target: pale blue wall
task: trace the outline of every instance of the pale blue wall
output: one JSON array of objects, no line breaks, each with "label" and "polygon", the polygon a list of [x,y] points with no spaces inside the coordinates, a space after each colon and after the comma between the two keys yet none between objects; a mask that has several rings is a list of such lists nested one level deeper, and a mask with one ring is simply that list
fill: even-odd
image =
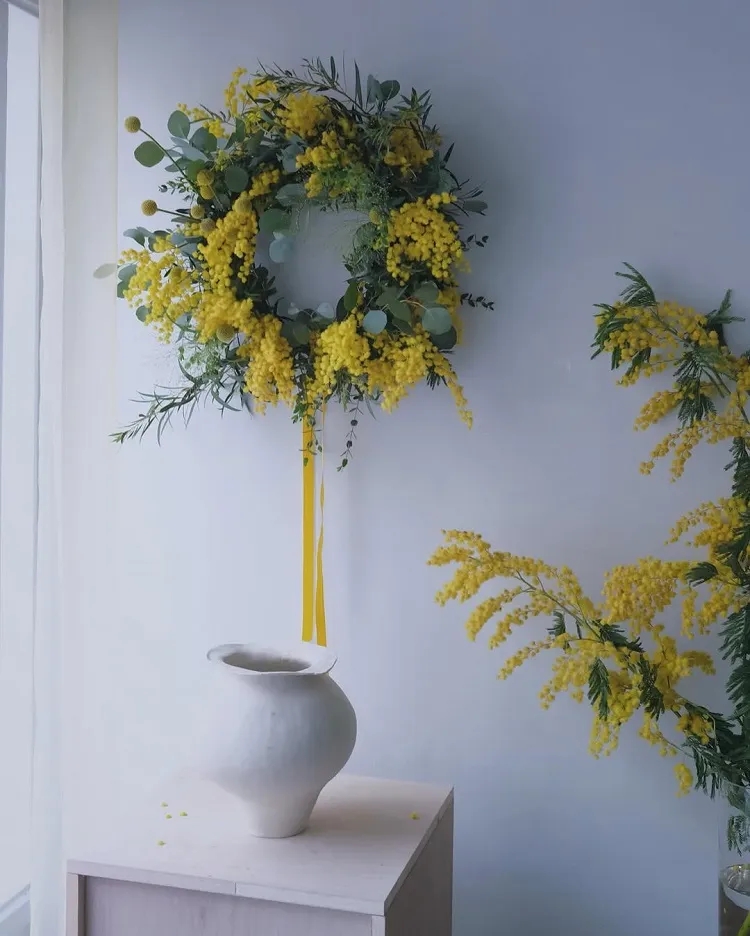
[{"label": "pale blue wall", "polygon": [[[121,109],[159,128],[176,101],[216,101],[232,68],[261,59],[293,67],[303,56],[343,54],[380,75],[434,90],[435,118],[456,145],[455,168],[484,185],[492,209],[485,226],[491,246],[473,260],[472,289],[497,299],[496,311],[467,314],[467,342],[455,359],[477,418],[472,434],[459,423],[446,393],[417,392],[396,414],[363,424],[357,458],[346,474],[329,478],[328,569],[331,639],[342,653],[338,676],[359,709],[361,735],[353,766],[359,771],[456,783],[456,936],[704,936],[715,931],[715,833],[711,805],[699,797],[676,800],[671,768],[631,733],[615,758],[598,763],[587,756],[588,711],[565,703],[544,714],[535,699],[548,665],[540,660],[507,684],[494,681],[502,656],[464,641],[464,609],[437,610],[430,598],[443,577],[423,565],[445,527],[480,528],[497,546],[570,563],[595,590],[605,567],[656,550],[681,510],[724,485],[722,452],[696,459],[681,486],[669,486],[663,471],[648,481],[636,469],[652,440],[632,435],[631,424],[645,390],[617,390],[603,362],[589,363],[593,302],[615,298],[614,271],[623,259],[642,267],[662,293],[712,308],[728,285],[735,288],[738,311],[750,313],[749,159],[750,7],[744,0],[464,0],[460,3],[395,0],[278,0],[266,3],[129,0],[121,3]],[[189,733],[189,700],[199,697],[201,653],[213,643],[242,635],[298,632],[298,438],[282,412],[258,421],[207,412],[186,432],[125,450],[121,465],[122,625],[112,654],[123,697],[130,708],[107,748],[117,769],[144,777],[176,760],[177,737]],[[121,331],[122,415],[135,388],[151,385],[163,353],[123,308]],[[123,228],[136,220],[139,202],[154,194],[153,177],[128,158],[133,138],[122,137],[121,202]],[[342,276],[329,251],[313,287],[338,293]],[[345,424],[333,414],[326,432],[336,455]]]}]

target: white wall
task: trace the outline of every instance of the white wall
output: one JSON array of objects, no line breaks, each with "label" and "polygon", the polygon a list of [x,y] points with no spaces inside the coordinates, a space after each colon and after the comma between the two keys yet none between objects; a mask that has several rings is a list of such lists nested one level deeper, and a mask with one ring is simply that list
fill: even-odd
[{"label": "white wall", "polygon": [[[431,600],[444,575],[424,566],[444,527],[479,528],[498,546],[569,563],[596,590],[605,567],[655,550],[679,512],[722,483],[723,452],[696,459],[681,487],[639,476],[637,465],[651,443],[629,429],[644,389],[617,390],[603,362],[589,363],[593,302],[615,298],[614,271],[623,259],[642,267],[662,293],[712,308],[728,285],[735,288],[738,311],[750,311],[747,223],[747,115],[749,6],[740,1],[569,0],[466,0],[462,4],[283,0],[269,4],[129,1],[121,4],[120,115],[136,113],[158,133],[175,102],[216,102],[234,65],[264,60],[294,66],[303,56],[345,54],[365,71],[434,91],[435,119],[456,145],[456,170],[485,186],[492,214],[478,227],[492,236],[484,255],[474,257],[471,288],[497,299],[496,312],[467,312],[467,341],[455,359],[477,418],[471,434],[460,424],[447,393],[420,390],[393,415],[364,421],[354,464],[329,480],[326,561],[331,643],[341,652],[337,675],[359,711],[360,737],[351,767],[360,772],[456,784],[456,936],[576,934],[703,936],[715,929],[715,834],[711,804],[697,796],[676,800],[670,767],[629,733],[616,757],[598,764],[586,755],[590,713],[564,701],[545,714],[535,698],[548,666],[539,660],[506,684],[494,681],[503,656],[464,640],[462,607],[440,611]],[[90,631],[87,728],[110,772],[96,782],[146,783],[179,761],[200,693],[203,651],[216,642],[277,634],[290,639],[299,631],[300,478],[297,434],[283,411],[258,420],[206,411],[164,439],[126,446],[119,455],[118,594]],[[120,418],[133,415],[129,397],[171,372],[164,351],[123,306],[119,326]],[[133,138],[121,136],[121,227],[137,222],[139,201],[155,194],[156,176],[130,159]],[[343,275],[328,252],[322,277],[308,287],[336,298]],[[333,414],[326,431],[330,452],[338,454],[345,422]]]}]

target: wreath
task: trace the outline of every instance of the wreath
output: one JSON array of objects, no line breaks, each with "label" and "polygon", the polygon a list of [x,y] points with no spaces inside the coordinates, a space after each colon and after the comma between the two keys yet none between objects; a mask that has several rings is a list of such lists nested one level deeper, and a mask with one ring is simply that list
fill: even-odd
[{"label": "wreath", "polygon": [[[334,398],[349,410],[352,422],[341,464],[348,462],[360,408],[373,402],[390,412],[417,382],[448,385],[463,420],[471,424],[471,413],[448,356],[461,337],[460,306],[493,308],[493,302],[458,290],[457,273],[465,268],[468,249],[485,246],[488,237],[460,234],[465,216],[486,211],[480,190],[458,180],[448,166],[453,146],[442,152],[439,130],[429,123],[430,93],[401,94],[398,81],[368,77],[364,87],[356,64],[351,95],[332,58],[329,65],[306,59],[300,73],[275,67],[251,75],[237,68],[225,92],[224,111],[179,106],[167,122],[171,143],[163,146],[133,116],[125,119],[126,130],[147,137],[135,150],[135,159],[146,168],[163,164],[169,177],[158,190],[181,205],[173,209],[151,199],[142,202],[143,215],[170,218],[164,229],[131,228],[125,232],[139,247],[123,251],[118,268],[118,295],[130,303],[139,319],[175,345],[183,385],[140,394],[146,410],[114,437],[119,441],[141,436],[154,425],[159,434],[178,410],[188,418],[201,399],[211,399],[222,409],[245,406],[263,412],[268,404],[288,403],[296,420],[314,421],[316,411]],[[353,210],[363,216],[343,261],[349,274],[347,289],[337,301],[309,308],[281,298],[275,288],[272,267],[290,260],[303,215],[313,207],[323,211]],[[268,266],[258,261],[259,247],[267,250]]]}]

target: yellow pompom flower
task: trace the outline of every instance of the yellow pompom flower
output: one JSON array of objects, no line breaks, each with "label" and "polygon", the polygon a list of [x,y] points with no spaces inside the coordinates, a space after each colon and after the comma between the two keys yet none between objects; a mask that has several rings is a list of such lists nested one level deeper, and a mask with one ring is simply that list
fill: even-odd
[{"label": "yellow pompom flower", "polygon": [[204,218],[205,214],[205,209],[203,206],[195,204],[190,209],[190,216],[196,220],[200,220]]},{"label": "yellow pompom flower", "polygon": [[140,131],[142,127],[140,119],[136,116],[129,116],[125,118],[124,123],[125,130],[130,133],[136,133]]},{"label": "yellow pompom flower", "polygon": [[144,216],[152,216],[156,214],[158,210],[158,205],[156,201],[152,199],[147,199],[142,202],[141,206],[141,210]]}]

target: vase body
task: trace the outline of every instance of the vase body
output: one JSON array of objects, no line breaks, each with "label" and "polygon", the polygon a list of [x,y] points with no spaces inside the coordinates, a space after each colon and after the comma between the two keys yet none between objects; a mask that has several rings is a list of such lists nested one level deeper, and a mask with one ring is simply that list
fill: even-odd
[{"label": "vase body", "polygon": [[209,651],[213,672],[198,743],[200,772],[246,803],[249,834],[280,839],[303,832],[322,788],[344,767],[352,752],[356,738],[356,718],[349,700],[329,674],[337,658],[324,649],[308,644],[300,644],[282,651],[248,644],[224,644]]},{"label": "vase body", "polygon": [[719,798],[719,936],[750,936],[750,788],[728,785]]}]

